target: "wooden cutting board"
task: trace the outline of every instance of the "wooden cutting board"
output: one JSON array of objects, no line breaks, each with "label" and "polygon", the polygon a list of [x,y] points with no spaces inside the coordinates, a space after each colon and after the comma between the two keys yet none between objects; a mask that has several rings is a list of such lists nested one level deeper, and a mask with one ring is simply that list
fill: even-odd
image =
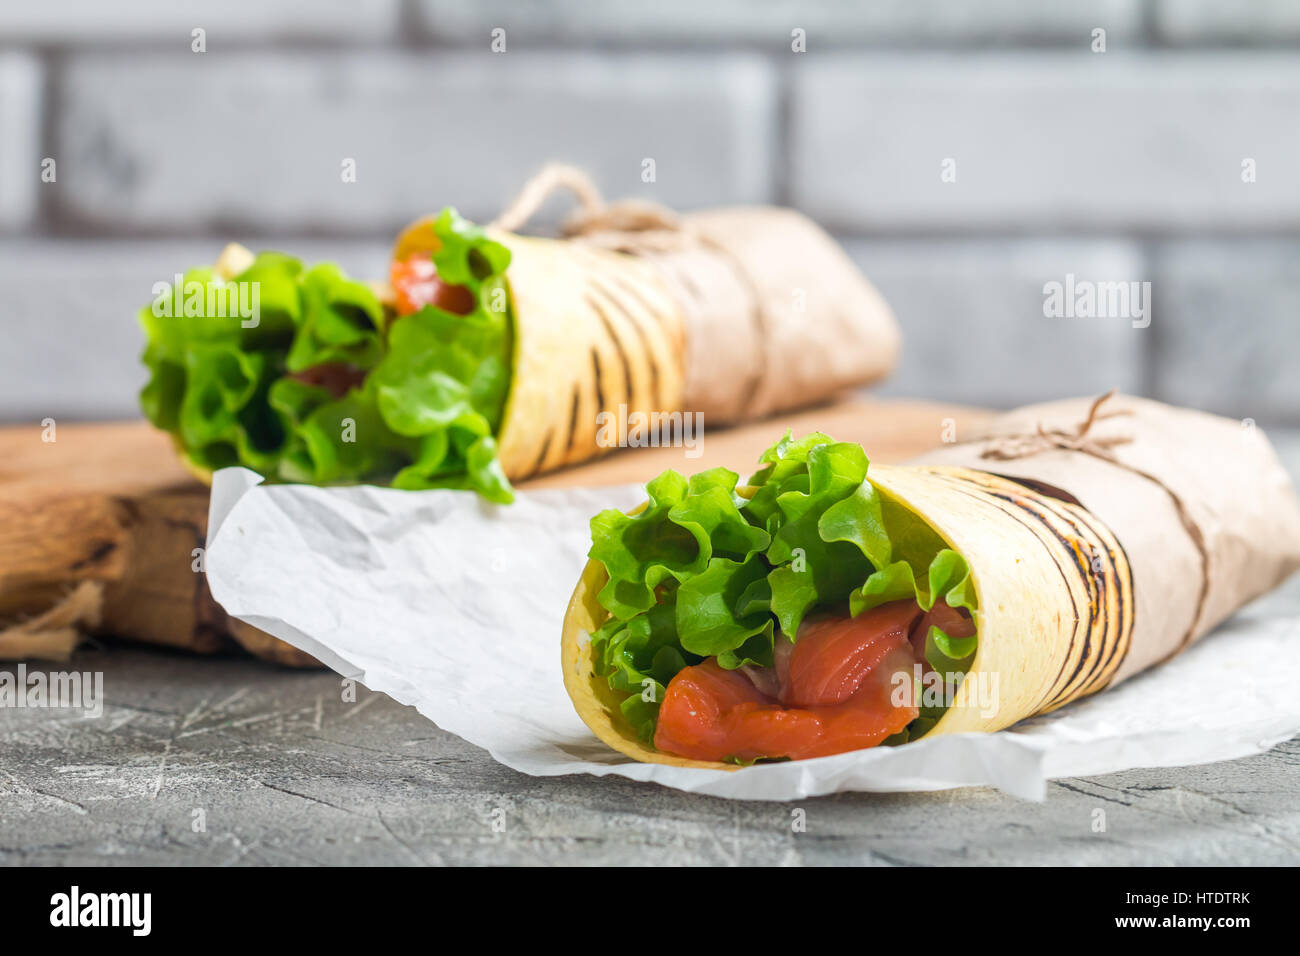
[{"label": "wooden cutting board", "polygon": [[[200,562],[206,529],[208,494],[176,459],[169,437],[140,422],[57,425],[52,433],[38,425],[0,427],[0,623],[0,659],[66,656],[84,632],[209,653],[240,646],[261,657],[297,667],[316,663],[296,649],[227,616],[208,594]],[[760,454],[788,429],[799,435],[815,430],[863,444],[874,461],[901,462],[951,437],[971,435],[991,416],[986,410],[924,402],[855,399],[726,430],[705,430],[693,448],[657,447],[617,450],[599,460],[526,482],[524,488],[641,483],[668,467],[689,473],[721,465],[747,475]]]}]

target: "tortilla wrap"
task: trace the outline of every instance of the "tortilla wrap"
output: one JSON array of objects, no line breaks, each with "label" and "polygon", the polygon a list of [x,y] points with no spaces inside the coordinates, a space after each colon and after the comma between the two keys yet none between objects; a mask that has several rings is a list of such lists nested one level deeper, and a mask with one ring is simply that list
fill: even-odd
[{"label": "tortilla wrap", "polygon": [[[607,412],[611,423],[635,416],[698,414],[706,425],[736,423],[815,403],[886,376],[897,361],[901,338],[889,307],[832,238],[803,215],[787,209],[752,207],[701,212],[685,216],[679,229],[603,230],[557,239],[522,236],[497,229],[489,233],[513,254],[506,276],[511,291],[515,332],[512,387],[498,439],[502,464],[512,481],[587,460],[617,447],[608,431],[598,440],[598,413]],[[409,224],[395,243],[393,259],[431,251],[432,217]]]},{"label": "tortilla wrap", "polygon": [[[886,501],[916,516],[967,561],[977,597],[978,650],[955,699],[929,733],[993,732],[1103,690],[1180,652],[1240,606],[1272,588],[1300,567],[1300,512],[1294,490],[1265,436],[1252,425],[1120,395],[1104,403],[1079,399],[1020,409],[998,418],[978,438],[937,449],[912,465],[871,467],[867,478]],[[595,597],[607,579],[603,566],[593,560],[586,566],[569,604],[562,635],[563,679],[578,713],[602,741],[635,760],[735,770],[732,764],[693,761],[658,752],[622,725],[617,695],[593,671],[588,637],[608,616]]]}]

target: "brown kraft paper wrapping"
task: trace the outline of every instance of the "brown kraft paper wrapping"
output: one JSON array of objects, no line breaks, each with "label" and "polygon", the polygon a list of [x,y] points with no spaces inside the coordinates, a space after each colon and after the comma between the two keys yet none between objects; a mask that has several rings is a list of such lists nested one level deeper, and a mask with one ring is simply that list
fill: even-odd
[{"label": "brown kraft paper wrapping", "polygon": [[766,206],[700,211],[667,221],[672,228],[581,233],[574,240],[627,250],[652,264],[683,312],[687,332],[685,407],[718,424],[751,420],[831,398],[839,392],[879,380],[893,371],[901,341],[891,310],[835,241],[808,218],[792,210]]}]

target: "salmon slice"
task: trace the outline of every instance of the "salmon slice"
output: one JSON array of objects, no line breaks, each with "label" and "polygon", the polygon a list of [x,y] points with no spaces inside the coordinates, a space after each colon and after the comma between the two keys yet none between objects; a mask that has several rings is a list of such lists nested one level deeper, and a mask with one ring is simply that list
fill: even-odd
[{"label": "salmon slice", "polygon": [[684,668],[671,680],[661,703],[654,743],[659,750],[701,760],[720,761],[732,758],[749,761],[761,756],[783,755],[806,739],[820,737],[820,722],[810,715],[786,711],[756,688],[742,673],[721,668],[713,658],[701,664]]},{"label": "salmon slice", "polygon": [[913,691],[914,668],[916,661],[910,645],[905,638],[891,638],[887,642],[888,648],[854,694],[841,704],[808,708],[820,717],[824,725],[823,733],[817,741],[809,743],[800,754],[801,758],[824,756],[872,747],[906,728],[919,714]]},{"label": "salmon slice", "polygon": [[825,705],[842,703],[857,691],[865,678],[893,648],[906,639],[912,626],[923,614],[914,599],[889,603],[864,612],[856,618],[828,615],[808,620],[800,629],[790,662],[788,680],[783,689],[782,701],[793,706]]},{"label": "salmon slice", "polygon": [[[726,671],[712,659],[680,671],[669,684],[660,707],[654,743],[659,750],[688,758],[711,761],[817,757],[873,746],[905,728],[919,714],[909,694],[897,701],[895,692],[901,685],[910,689],[916,660],[907,634],[923,614],[914,601],[902,601],[866,612],[856,619],[828,616],[806,622],[792,651],[777,655],[781,665],[755,682],[739,671]],[[769,692],[774,685],[780,690],[776,698]]]}]

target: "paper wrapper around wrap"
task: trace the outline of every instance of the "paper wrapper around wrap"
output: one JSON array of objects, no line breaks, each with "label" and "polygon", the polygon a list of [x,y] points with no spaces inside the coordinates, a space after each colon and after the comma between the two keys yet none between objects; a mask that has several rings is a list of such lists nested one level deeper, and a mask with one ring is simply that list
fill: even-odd
[{"label": "paper wrapper around wrap", "polygon": [[[685,215],[674,229],[599,230],[565,239],[526,237],[494,229],[492,236],[510,249],[513,258],[506,274],[511,292],[515,333],[513,382],[497,440],[504,469],[515,480],[599,456],[613,443],[597,443],[598,413],[609,412],[611,424],[637,413],[700,413],[706,426],[747,420],[810,404],[883,377],[895,366],[900,335],[888,306],[833,240],[803,215],[777,208],[736,208]],[[408,226],[394,249],[396,259],[428,246],[432,233],[430,218]]]},{"label": "paper wrapper around wrap", "polygon": [[[1078,435],[1094,400],[1078,399],[1023,408],[995,419],[984,436],[934,450],[908,466],[872,466],[868,475],[890,509],[897,506],[922,517],[945,544],[962,554],[970,566],[978,601],[976,654],[956,698],[929,734],[998,730],[1104,689],[1180,652],[1239,607],[1271,589],[1300,567],[1300,511],[1289,479],[1262,433],[1238,422],[1122,395],[1111,399],[1086,434]],[[727,767],[660,754],[633,736],[618,717],[618,698],[592,673],[589,634],[606,617],[595,598],[606,578],[602,566],[591,561],[573,595],[564,627],[562,658],[566,686],[583,721],[608,745],[639,760],[686,766]],[[989,686],[995,686],[997,706],[987,707]]]},{"label": "paper wrapper around wrap", "polygon": [[1136,620],[1130,648],[1111,682],[1115,684],[1183,650],[1241,606],[1272,589],[1300,567],[1300,512],[1292,484],[1263,432],[1254,425],[1134,397],[1116,396],[1103,405],[1100,417],[1084,440],[1086,446],[1114,440],[1101,454],[1057,447],[1034,448],[1031,454],[1006,458],[1008,438],[1035,434],[1038,430],[1071,432],[1088,416],[1090,400],[1078,399],[1025,407],[994,419],[979,440],[938,448],[915,463],[976,468],[1062,490],[1108,527],[1122,546],[1134,579]]},{"label": "paper wrapper around wrap", "polygon": [[889,306],[831,237],[804,215],[786,208],[737,206],[682,215],[679,229],[593,232],[573,239],[638,255],[653,266],[684,314],[686,331],[685,409],[702,412],[708,422],[722,424],[755,419],[824,400],[843,390],[877,381],[893,371],[900,348],[900,334]]}]

